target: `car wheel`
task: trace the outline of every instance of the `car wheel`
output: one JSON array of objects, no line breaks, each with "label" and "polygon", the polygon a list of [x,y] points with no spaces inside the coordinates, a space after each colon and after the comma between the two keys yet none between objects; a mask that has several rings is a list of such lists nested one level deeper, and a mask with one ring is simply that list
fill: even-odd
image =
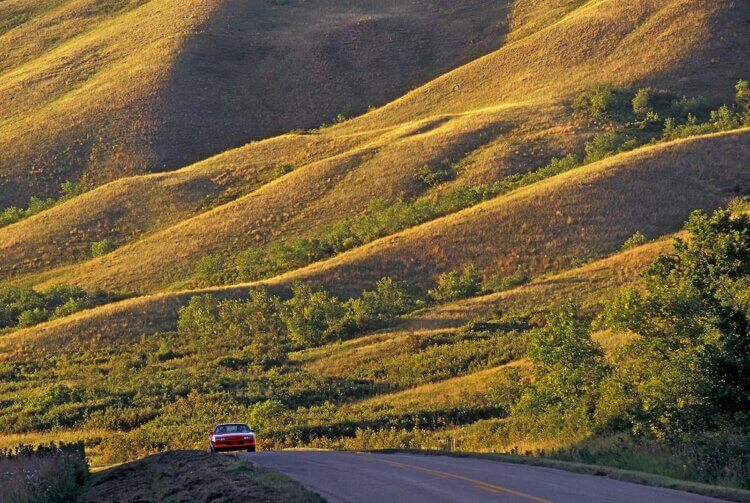
[{"label": "car wheel", "polygon": [[209,448],[212,453],[216,452],[215,447],[212,445],[210,445]]},{"label": "car wheel", "polygon": [[254,446],[247,448],[247,452],[255,452],[255,446]]}]

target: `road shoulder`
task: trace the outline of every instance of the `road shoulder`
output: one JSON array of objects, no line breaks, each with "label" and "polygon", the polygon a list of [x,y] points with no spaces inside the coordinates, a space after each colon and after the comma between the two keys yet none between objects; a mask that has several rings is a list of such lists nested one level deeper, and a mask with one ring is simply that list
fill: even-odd
[{"label": "road shoulder", "polygon": [[615,480],[634,483],[646,486],[677,490],[714,498],[741,503],[750,503],[750,491],[727,487],[716,486],[666,477],[658,475],[603,466],[564,461],[546,458],[501,454],[409,449],[383,449],[366,451],[371,453],[392,454],[398,453],[431,456],[444,456],[460,458],[472,458],[556,469],[575,473],[605,477]]}]

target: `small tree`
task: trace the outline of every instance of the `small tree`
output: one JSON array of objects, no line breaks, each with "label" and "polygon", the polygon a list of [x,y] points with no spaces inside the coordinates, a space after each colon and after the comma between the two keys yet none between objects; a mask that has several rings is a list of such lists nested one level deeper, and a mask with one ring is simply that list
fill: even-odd
[{"label": "small tree", "polygon": [[217,299],[211,295],[192,296],[187,305],[179,309],[178,314],[178,332],[181,337],[195,340],[208,339],[214,338],[220,329],[219,321],[220,317],[219,304]]},{"label": "small tree", "polygon": [[439,275],[437,279],[437,284],[435,288],[429,291],[429,295],[437,302],[444,302],[466,298],[477,295],[481,293],[482,283],[482,279],[474,265],[467,265],[461,272],[455,270]]},{"label": "small tree", "polygon": [[735,88],[736,92],[735,100],[737,104],[742,110],[746,111],[750,110],[750,83],[746,80],[740,80],[737,84]]},{"label": "small tree", "polygon": [[361,297],[350,300],[347,304],[348,316],[359,329],[374,327],[391,323],[400,315],[413,311],[418,305],[418,296],[406,282],[397,282],[390,278],[383,278],[377,282],[376,290],[363,292]]},{"label": "small tree", "polygon": [[555,436],[563,429],[569,429],[568,434],[575,436],[583,435],[593,427],[592,419],[600,381],[607,371],[602,349],[591,339],[589,324],[578,318],[576,306],[567,303],[558,311],[550,315],[544,328],[532,331],[528,339],[528,356],[533,366],[533,378],[512,410],[513,418],[521,428],[538,437]]},{"label": "small tree", "polygon": [[194,272],[198,284],[202,286],[211,286],[225,284],[233,280],[236,276],[235,272],[227,263],[226,259],[222,256],[218,254],[208,254],[197,261]]},{"label": "small tree", "polygon": [[60,189],[61,189],[59,200],[61,202],[67,201],[84,193],[85,191],[83,184],[70,181],[65,181],[61,183]]},{"label": "small tree", "polygon": [[597,84],[577,97],[573,104],[574,109],[587,112],[592,119],[604,119],[617,103],[617,96],[613,87],[608,84]]},{"label": "small tree", "polygon": [[629,238],[625,241],[622,247],[622,250],[627,250],[641,246],[646,243],[647,239],[640,231],[637,231]]},{"label": "small tree", "polygon": [[343,306],[338,299],[330,295],[323,290],[316,290],[304,283],[297,283],[292,288],[292,298],[285,302],[281,314],[281,318],[285,323],[292,341],[299,346],[306,347],[318,346],[330,340],[335,336],[339,335],[345,312]]},{"label": "small tree", "polygon": [[736,97],[735,101],[740,108],[740,114],[743,125],[750,126],[750,83],[746,80],[740,80],[736,86]]},{"label": "small tree", "polygon": [[653,107],[651,101],[651,93],[649,89],[640,88],[638,91],[632,101],[633,111],[637,116],[644,117],[650,112],[653,112]]},{"label": "small tree", "polygon": [[584,163],[590,163],[602,160],[619,152],[619,138],[617,132],[613,130],[596,134],[593,139],[585,144],[585,156]]},{"label": "small tree", "polygon": [[99,257],[110,253],[117,248],[116,243],[112,240],[108,238],[103,239],[92,243],[91,248],[91,253],[92,257]]}]

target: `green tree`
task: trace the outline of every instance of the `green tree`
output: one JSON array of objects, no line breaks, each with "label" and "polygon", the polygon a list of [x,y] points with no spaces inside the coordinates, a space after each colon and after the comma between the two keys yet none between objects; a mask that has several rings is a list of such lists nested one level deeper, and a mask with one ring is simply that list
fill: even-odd
[{"label": "green tree", "polygon": [[577,97],[573,104],[575,109],[587,112],[592,119],[604,119],[613,109],[617,103],[617,96],[613,87],[608,84],[596,84]]},{"label": "green tree", "polygon": [[438,276],[435,288],[429,291],[429,295],[437,302],[444,302],[471,297],[481,293],[482,285],[482,277],[478,272],[474,265],[467,265],[462,271],[454,270],[444,273]]},{"label": "green tree", "polygon": [[735,129],[741,126],[741,119],[730,107],[723,105],[718,109],[711,112],[710,117],[710,121],[711,123],[717,131],[722,131]]},{"label": "green tree", "polygon": [[633,112],[638,116],[644,117],[650,112],[654,112],[653,106],[651,100],[652,100],[651,93],[649,89],[642,88],[638,90],[638,91],[632,101]]},{"label": "green tree", "polygon": [[91,253],[92,257],[99,257],[110,253],[116,249],[117,247],[116,243],[112,240],[108,238],[103,239],[92,243],[91,248]]},{"label": "green tree", "polygon": [[218,300],[213,295],[201,295],[192,297],[187,305],[179,309],[178,314],[178,332],[181,337],[185,338],[201,340],[210,340],[217,336],[220,330],[220,313]]},{"label": "green tree", "polygon": [[735,89],[736,91],[735,101],[740,108],[745,111],[750,110],[750,83],[746,80],[740,80],[736,85]]},{"label": "green tree", "polygon": [[513,419],[528,433],[540,436],[554,436],[567,428],[566,436],[582,436],[594,426],[592,420],[600,382],[607,371],[602,349],[591,339],[589,324],[579,318],[576,307],[572,304],[566,304],[549,316],[545,327],[531,332],[528,338],[527,353],[533,369],[533,378],[512,410]]},{"label": "green tree", "polygon": [[626,289],[606,306],[602,319],[609,329],[632,332],[636,337],[617,354],[617,370],[606,387],[610,392],[604,410],[617,411],[604,416],[627,415],[636,427],[667,436],[713,424],[721,418],[750,411],[750,304],[747,300],[750,283],[750,220],[744,214],[733,218],[729,211],[720,210],[709,216],[702,212],[694,212],[686,224],[689,240],[676,239],[673,252],[656,259],[644,275],[645,293]]},{"label": "green tree", "polygon": [[286,363],[287,359],[288,333],[285,325],[281,318],[282,303],[278,297],[269,295],[265,288],[255,288],[250,291],[247,300],[231,300],[219,302],[219,323],[221,332],[217,341],[224,349],[241,349],[244,360],[263,369]]},{"label": "green tree", "polygon": [[639,231],[637,231],[629,238],[625,241],[622,247],[622,250],[626,250],[634,248],[645,244],[647,240],[645,236]]},{"label": "green tree", "polygon": [[358,329],[371,328],[391,323],[400,315],[413,311],[419,304],[419,296],[411,286],[404,282],[397,282],[390,278],[383,278],[377,282],[375,290],[363,292],[359,298],[351,299],[346,305],[349,317]]},{"label": "green tree", "polygon": [[286,301],[281,312],[281,318],[285,323],[292,341],[299,346],[306,347],[318,346],[340,336],[345,313],[344,308],[340,301],[323,290],[317,290],[304,283],[296,283],[292,288],[292,298]]}]

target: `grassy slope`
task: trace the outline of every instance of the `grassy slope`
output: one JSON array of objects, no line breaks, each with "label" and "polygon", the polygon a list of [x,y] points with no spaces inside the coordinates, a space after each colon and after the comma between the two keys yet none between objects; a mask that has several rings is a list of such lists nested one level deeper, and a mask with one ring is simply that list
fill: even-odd
[{"label": "grassy slope", "polygon": [[[410,317],[392,334],[379,335],[375,339],[391,339],[415,331],[453,328],[475,318],[491,317],[505,309],[522,309],[556,302],[564,298],[577,298],[584,304],[595,302],[606,292],[637,280],[639,271],[656,255],[666,250],[670,240],[660,240],[632,250],[557,274],[541,277],[528,285],[505,292],[448,304]],[[210,293],[226,298],[242,297],[251,285],[234,286],[175,293],[168,293],[131,299],[89,310],[27,329],[19,330],[0,338],[0,358],[22,353],[53,353],[73,351],[82,346],[103,347],[113,344],[125,344],[145,334],[175,329],[177,308],[187,303],[192,295]],[[270,284],[283,285],[297,278],[291,277],[274,278]],[[343,346],[355,345],[355,349],[362,343],[350,342]],[[339,352],[335,345],[325,351]],[[347,255],[357,255],[357,249]],[[338,262],[340,257],[328,262]]]},{"label": "grassy slope", "polygon": [[[750,175],[733,160],[750,153],[750,129],[663,144],[625,154],[566,173],[460,212],[379,240],[333,258],[267,281],[268,285],[285,285],[298,280],[314,281],[344,295],[357,292],[386,275],[428,283],[434,272],[473,261],[485,272],[512,272],[520,265],[537,274],[565,270],[574,258],[612,253],[637,229],[653,237],[676,231],[692,209],[716,207],[732,196],[737,185],[750,184]],[[95,309],[6,336],[3,341],[6,350],[18,341],[74,336],[79,342],[91,338],[109,340],[173,327],[177,308],[188,300],[195,291],[142,297]],[[142,253],[135,275],[155,261],[165,268],[174,252],[155,254]],[[247,287],[241,286],[213,289],[223,295],[240,296]],[[127,247],[119,252],[96,260],[105,261],[127,251]]]},{"label": "grassy slope", "polygon": [[0,28],[0,50],[4,55],[0,68],[0,146],[5,154],[0,165],[0,208],[56,189],[60,181],[84,176],[94,184],[132,174],[182,166],[252,139],[299,128],[313,127],[341,113],[359,112],[371,104],[383,104],[414,86],[501,45],[504,3],[485,0],[466,2],[377,2],[359,0],[345,4],[324,0],[278,4],[261,0],[182,0],[52,1],[36,0],[2,7],[13,16],[4,31]]},{"label": "grassy slope", "polygon": [[[195,216],[169,227],[169,220],[154,228],[141,223],[140,211],[154,222],[165,206],[185,204],[180,190],[159,199],[149,196],[151,182],[134,179],[111,203],[114,208],[138,206],[139,212],[124,211],[117,227],[134,231],[117,237],[132,244],[107,257],[45,275],[51,281],[64,281],[143,293],[160,289],[191,269],[197,259],[209,252],[240,248],[307,231],[361,211],[373,197],[411,197],[420,190],[412,178],[419,166],[463,159],[468,161],[455,184],[490,181],[543,164],[551,155],[579,149],[591,130],[571,118],[562,101],[590,81],[614,79],[622,83],[654,81],[713,96],[725,95],[729,85],[720,93],[716,79],[704,82],[698,66],[708,58],[717,60],[713,73],[733,75],[727,81],[748,70],[746,60],[727,53],[727,46],[742,47],[735,37],[735,22],[750,10],[725,3],[673,1],[666,4],[642,1],[633,3],[617,17],[605,2],[589,2],[577,9],[567,6],[566,15],[551,25],[544,8],[539,13],[538,30],[407,95],[382,109],[322,132],[314,137],[291,135],[231,151],[164,179],[166,183],[181,184],[198,176],[235,178],[245,190],[227,194],[228,203],[202,214],[204,207],[188,208],[174,220]],[[7,277],[39,272],[81,260],[88,243],[111,232],[106,218],[99,216],[95,221],[67,216],[60,210],[48,238],[48,223],[41,218],[20,224],[6,231],[12,248],[2,255],[0,275]],[[57,241],[72,229],[94,229],[77,235],[69,254],[49,254],[49,262],[28,260],[41,243]],[[238,197],[259,185],[243,181],[271,167],[285,164],[298,168],[294,172],[243,197]],[[111,187],[72,203],[69,211],[80,204],[79,214],[110,205]],[[208,185],[196,198],[222,190]],[[726,35],[708,40],[710,29],[718,30]],[[170,274],[164,275],[165,262],[159,259],[169,257]],[[623,61],[647,62],[624,69]],[[504,239],[501,232],[486,236],[492,240]],[[536,65],[527,69],[526,62],[533,59]]]}]

